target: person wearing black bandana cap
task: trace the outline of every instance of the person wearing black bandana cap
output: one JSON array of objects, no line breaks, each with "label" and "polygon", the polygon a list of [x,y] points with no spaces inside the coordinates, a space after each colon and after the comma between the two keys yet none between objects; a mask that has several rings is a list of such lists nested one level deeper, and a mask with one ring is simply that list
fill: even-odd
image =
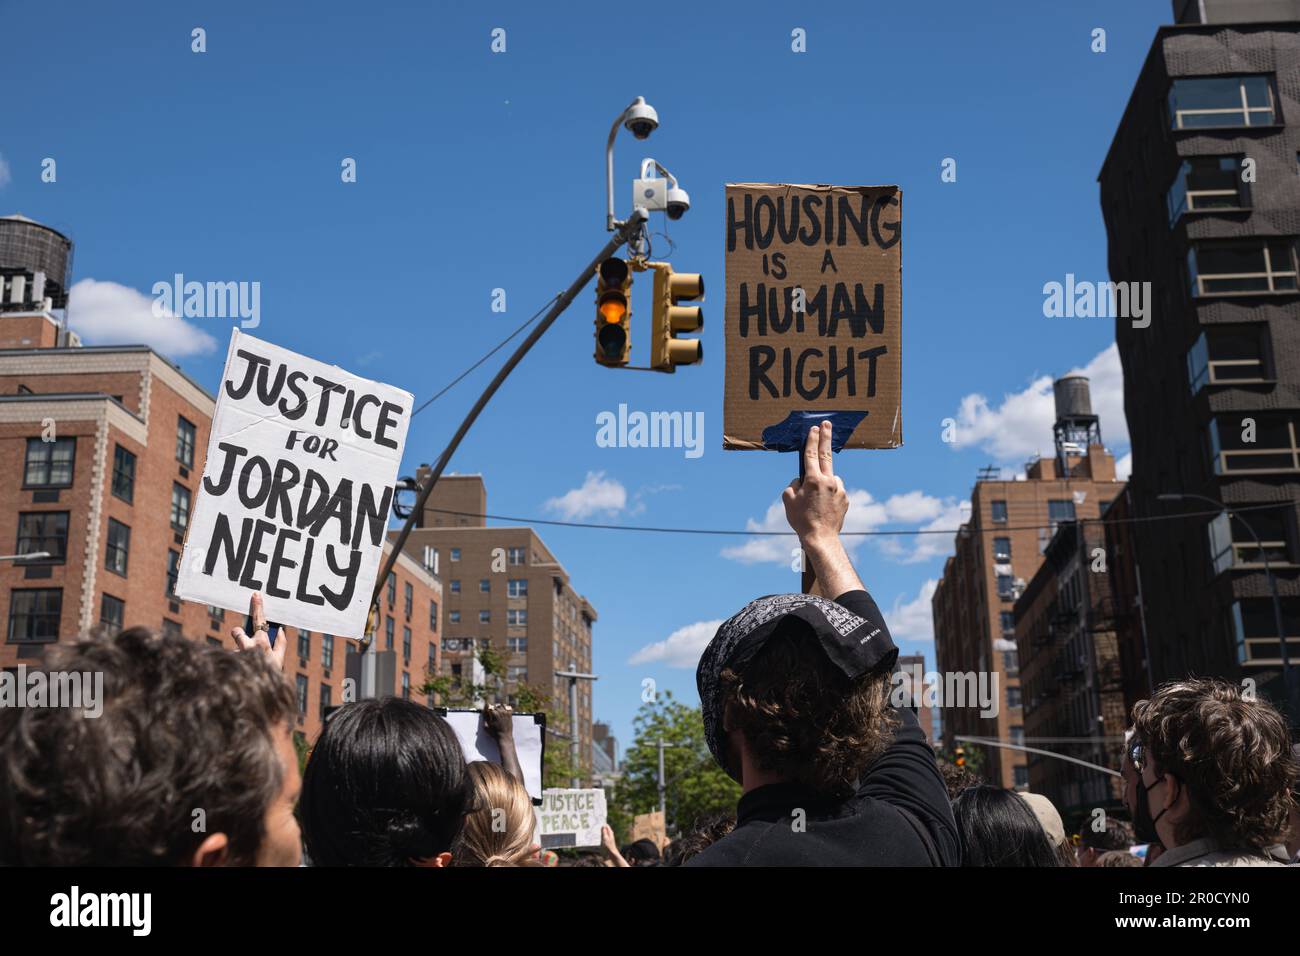
[{"label": "person wearing black bandana cap", "polygon": [[890,679],[898,654],[877,605],[864,588],[838,536],[849,506],[843,482],[834,475],[829,422],[809,432],[804,449],[804,479],[792,482],[782,495],[787,518],[817,576],[818,589],[835,599],[809,594],[768,595],[754,600],[723,624],[703,653],[696,672],[707,744],[717,763],[743,787],[734,830],[688,861],[687,866],[880,865],[911,866],[960,865],[960,842],[944,784],[914,713],[888,706]]}]

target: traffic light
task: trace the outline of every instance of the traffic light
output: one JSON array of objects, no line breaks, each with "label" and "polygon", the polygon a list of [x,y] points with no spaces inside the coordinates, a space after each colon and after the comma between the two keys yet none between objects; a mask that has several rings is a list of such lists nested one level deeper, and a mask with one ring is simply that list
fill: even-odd
[{"label": "traffic light", "polygon": [[601,263],[598,270],[595,358],[598,363],[607,366],[627,366],[630,349],[629,332],[630,303],[629,294],[632,282],[627,261],[612,256]]},{"label": "traffic light", "polygon": [[959,746],[954,749],[954,762],[957,767],[965,767],[966,763],[965,752],[963,747]]},{"label": "traffic light", "polygon": [[651,367],[672,373],[677,365],[698,363],[702,360],[702,343],[697,339],[677,339],[677,333],[699,331],[703,324],[703,309],[697,305],[678,305],[679,301],[701,299],[705,293],[702,275],[694,273],[675,274],[670,265],[656,263],[653,293],[654,301],[651,336]]}]

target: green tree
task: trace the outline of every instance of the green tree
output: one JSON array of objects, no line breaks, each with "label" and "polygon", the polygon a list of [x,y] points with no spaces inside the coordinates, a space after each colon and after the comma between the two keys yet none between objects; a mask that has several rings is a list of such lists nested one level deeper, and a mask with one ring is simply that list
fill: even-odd
[{"label": "green tree", "polygon": [[609,801],[609,820],[621,843],[625,839],[634,816],[658,809],[658,741],[662,738],[666,746],[664,751],[666,824],[670,838],[689,831],[701,817],[718,812],[734,812],[741,788],[715,763],[707,747],[700,709],[675,700],[671,692],[664,691],[643,705],[634,721],[634,741],[625,751],[622,772]]}]

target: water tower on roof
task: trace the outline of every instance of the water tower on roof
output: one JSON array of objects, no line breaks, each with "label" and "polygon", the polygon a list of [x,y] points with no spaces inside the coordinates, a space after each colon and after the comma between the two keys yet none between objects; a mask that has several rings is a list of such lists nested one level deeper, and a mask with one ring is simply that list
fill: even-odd
[{"label": "water tower on roof", "polygon": [[1069,477],[1069,456],[1085,456],[1091,445],[1101,445],[1102,441],[1098,416],[1093,413],[1091,406],[1089,380],[1083,376],[1067,376],[1053,382],[1056,416],[1054,427],[1055,448],[1059,474],[1063,477]]},{"label": "water tower on roof", "polygon": [[36,312],[66,308],[73,249],[71,240],[57,231],[19,214],[0,217],[0,312]]}]

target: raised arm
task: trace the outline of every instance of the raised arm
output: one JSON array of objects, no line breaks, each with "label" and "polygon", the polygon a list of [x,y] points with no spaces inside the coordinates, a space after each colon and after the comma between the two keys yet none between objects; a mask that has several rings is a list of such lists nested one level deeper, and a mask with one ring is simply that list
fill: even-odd
[{"label": "raised arm", "polygon": [[799,538],[805,559],[811,563],[822,593],[832,599],[847,592],[864,588],[839,538],[850,503],[842,480],[833,473],[832,426],[827,420],[809,430],[803,451],[804,477],[791,482],[782,495],[788,522]]}]

